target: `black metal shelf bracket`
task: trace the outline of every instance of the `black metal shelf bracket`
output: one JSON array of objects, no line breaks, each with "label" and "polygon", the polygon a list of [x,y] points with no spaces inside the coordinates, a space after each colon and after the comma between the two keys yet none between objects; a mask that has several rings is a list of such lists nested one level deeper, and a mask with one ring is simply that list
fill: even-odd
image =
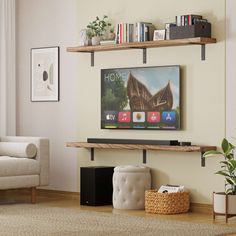
[{"label": "black metal shelf bracket", "polygon": [[146,164],[147,160],[146,161],[147,154],[147,150],[144,149],[143,152],[143,164]]},{"label": "black metal shelf bracket", "polygon": [[147,62],[147,49],[145,48],[143,48],[143,64],[146,64]]},{"label": "black metal shelf bracket", "polygon": [[201,47],[201,60],[203,60],[204,62],[205,58],[205,44],[202,44]]},{"label": "black metal shelf bracket", "polygon": [[205,160],[204,153],[206,152],[202,151],[201,152],[201,167],[205,167]]},{"label": "black metal shelf bracket", "polygon": [[[147,150],[143,150],[143,164],[146,164],[147,152]],[[93,161],[94,161],[94,148],[91,148],[90,151],[90,160]]]},{"label": "black metal shelf bracket", "polygon": [[94,67],[94,52],[91,52],[91,67]]},{"label": "black metal shelf bracket", "polygon": [[[201,60],[204,61],[205,61],[206,57],[205,54],[206,56],[206,49],[205,44],[201,44]],[[143,52],[143,64],[146,64],[147,62],[147,48],[142,48]],[[90,51],[91,57],[91,67],[94,67],[95,61],[94,57],[95,53],[92,51],[91,53]]]},{"label": "black metal shelf bracket", "polygon": [[91,161],[94,161],[94,148],[91,148]]},{"label": "black metal shelf bracket", "polygon": [[[147,162],[147,151],[148,150],[144,149],[142,150],[143,154],[142,152],[143,161],[143,164],[146,164]],[[205,151],[201,151],[201,167],[205,167],[205,159],[204,155]],[[90,148],[90,160],[93,161],[94,161],[94,148],[92,148],[94,147]]]}]

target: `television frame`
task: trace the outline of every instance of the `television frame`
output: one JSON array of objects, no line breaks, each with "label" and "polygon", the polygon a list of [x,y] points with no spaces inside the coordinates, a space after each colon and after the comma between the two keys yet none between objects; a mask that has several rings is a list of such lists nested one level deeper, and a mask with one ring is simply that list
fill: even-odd
[{"label": "television frame", "polygon": [[[165,65],[163,66],[138,67],[117,68],[101,69],[101,106],[100,118],[101,120],[101,129],[116,130],[150,130],[171,131],[177,131],[182,129],[182,113],[181,84],[182,79],[181,78],[181,65]],[[169,81],[173,82],[173,80],[177,80],[177,89],[175,88],[175,94],[177,90],[178,100],[176,107],[172,107],[170,111],[174,111],[177,115],[175,125],[175,127],[166,125],[159,127],[158,126],[154,127],[148,126],[147,116],[148,110],[140,110],[140,113],[145,111],[145,120],[142,124],[146,127],[139,127],[134,125],[135,122],[132,120],[132,123],[130,120],[130,127],[122,127],[121,125],[118,127],[113,127],[107,122],[106,124],[104,121],[105,114],[103,108],[103,95],[105,91],[104,87],[105,73],[111,71],[120,71],[124,71],[124,74],[128,74],[128,71],[132,72],[139,71],[154,70],[163,69],[165,68],[176,69],[175,76],[177,76],[169,79],[165,78],[164,77],[163,81]],[[144,84],[142,79],[136,79],[147,88],[148,92],[151,89]],[[158,87],[159,91],[157,90],[155,94],[151,94],[153,98],[156,94],[163,89],[163,87]],[[162,117],[164,111],[159,111],[161,117],[159,119],[163,119]],[[131,106],[129,112],[133,113],[137,111],[131,109]],[[128,83],[128,77],[124,80],[124,83]],[[117,120],[116,125],[121,124],[118,121],[118,114],[117,115]],[[118,113],[123,111],[121,110],[116,110],[117,114]],[[159,123],[166,123],[160,120]],[[127,84],[126,86],[126,92],[127,90]],[[173,96],[172,88],[171,91]]]}]

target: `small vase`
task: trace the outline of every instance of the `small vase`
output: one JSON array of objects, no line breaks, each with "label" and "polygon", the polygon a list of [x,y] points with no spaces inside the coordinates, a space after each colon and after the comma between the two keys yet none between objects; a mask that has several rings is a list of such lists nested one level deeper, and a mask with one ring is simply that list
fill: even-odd
[{"label": "small vase", "polygon": [[87,29],[84,29],[80,31],[79,42],[79,46],[88,46],[89,44],[89,38],[87,34]]},{"label": "small vase", "polygon": [[95,36],[93,37],[92,38],[92,45],[99,45],[101,40],[101,37],[99,36]]}]

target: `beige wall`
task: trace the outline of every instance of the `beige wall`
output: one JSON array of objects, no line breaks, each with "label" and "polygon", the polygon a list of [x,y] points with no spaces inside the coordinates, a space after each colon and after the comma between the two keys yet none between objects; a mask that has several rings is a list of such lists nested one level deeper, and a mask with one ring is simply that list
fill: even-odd
[{"label": "beige wall", "polygon": [[[77,0],[72,0],[68,1],[64,0],[16,0],[17,5],[16,12],[17,44],[16,43],[17,53],[17,128],[17,135],[45,136],[50,138],[50,149],[51,153],[50,166],[50,189],[54,189],[70,191],[77,191],[77,167],[76,150],[70,149],[65,147],[65,142],[69,140],[77,140],[78,108],[77,102],[78,72],[77,67],[78,59],[77,55],[71,55],[66,52],[66,45],[77,44],[78,30],[77,7]],[[60,46],[60,102],[30,102],[30,49],[38,47],[47,47],[50,46]]]},{"label": "beige wall", "polygon": [[235,15],[234,10],[236,7],[236,1],[232,0],[227,0],[226,5],[226,134],[229,141],[235,145],[236,145],[236,95],[235,91],[236,83],[235,77],[236,71],[235,63],[236,57],[235,50],[236,52],[236,39],[235,35],[236,29],[236,19]]},{"label": "beige wall", "polygon": [[[205,0],[193,1],[181,0],[177,2],[173,0],[162,1],[157,0],[137,1],[133,0],[127,1],[102,0],[98,1],[67,0],[18,0],[17,21],[18,29],[17,69],[18,79],[17,94],[18,118],[17,129],[19,135],[41,135],[50,137],[52,145],[51,156],[51,184],[49,188],[75,191],[80,188],[76,183],[76,176],[79,181],[79,167],[87,165],[103,165],[142,164],[142,153],[138,151],[127,151],[95,150],[95,162],[91,163],[89,160],[90,154],[88,150],[78,150],[78,166],[75,165],[76,150],[65,148],[64,141],[77,140],[86,141],[87,137],[108,138],[176,139],[183,141],[190,141],[194,144],[211,145],[218,145],[225,134],[225,35],[224,31],[225,15],[225,1],[219,0]],[[200,14],[207,18],[212,24],[213,37],[217,37],[218,43],[206,46],[206,61],[200,61],[200,46],[194,46],[147,49],[147,66],[172,65],[182,65],[182,83],[183,119],[184,126],[182,131],[150,131],[100,130],[100,68],[137,67],[142,66],[142,50],[139,50],[95,53],[95,67],[90,67],[90,58],[88,54],[66,53],[64,49],[68,46],[75,46],[79,30],[83,28],[96,16],[106,14],[116,23],[120,22],[151,21],[160,29],[165,23],[174,21],[176,15],[186,14],[190,13]],[[200,153],[157,152],[148,151],[147,165],[152,167],[153,187],[168,183],[185,185],[191,192],[193,202],[210,203],[212,191],[223,190],[223,179],[213,174],[218,167],[219,158],[211,158],[207,160],[205,168],[200,167]],[[58,44],[61,48],[61,101],[57,103],[30,103],[29,98],[29,51],[31,47],[49,46]]]}]

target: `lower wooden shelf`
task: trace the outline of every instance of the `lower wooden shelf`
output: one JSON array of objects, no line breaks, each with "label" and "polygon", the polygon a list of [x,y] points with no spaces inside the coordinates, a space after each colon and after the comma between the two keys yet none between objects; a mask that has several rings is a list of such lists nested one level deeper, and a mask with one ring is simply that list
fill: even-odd
[{"label": "lower wooden shelf", "polygon": [[200,152],[201,154],[201,166],[205,166],[205,159],[202,155],[207,151],[212,150],[216,150],[216,146],[199,146],[195,145],[189,146],[178,146],[160,145],[130,144],[121,144],[97,143],[77,142],[67,142],[66,145],[67,147],[82,148],[86,148],[91,149],[91,159],[93,162],[94,158],[94,148],[99,149],[116,149],[137,150],[143,150],[143,163],[146,163],[146,150],[165,151],[186,152]]}]

